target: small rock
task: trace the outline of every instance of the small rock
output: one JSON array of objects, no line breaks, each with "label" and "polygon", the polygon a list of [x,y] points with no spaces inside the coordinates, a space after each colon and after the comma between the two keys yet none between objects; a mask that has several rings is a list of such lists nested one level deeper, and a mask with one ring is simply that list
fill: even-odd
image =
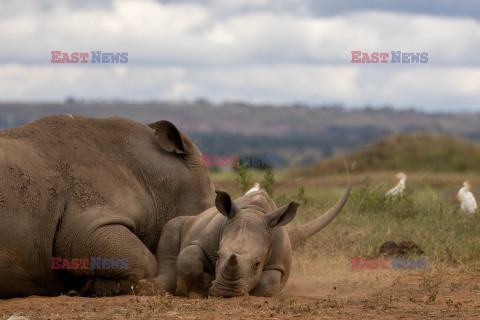
[{"label": "small rock", "polygon": [[379,254],[383,256],[395,256],[399,254],[398,247],[397,243],[393,241],[387,241],[381,245],[379,250]]},{"label": "small rock", "polygon": [[423,255],[424,252],[417,244],[412,241],[403,241],[398,244],[393,241],[387,241],[381,245],[379,250],[379,254],[383,256],[398,256],[419,255]]},{"label": "small rock", "polygon": [[424,252],[417,244],[412,241],[403,241],[398,244],[399,255],[422,255],[425,253]]},{"label": "small rock", "polygon": [[67,294],[69,296],[79,296],[79,293],[78,292],[74,290],[70,290]]}]

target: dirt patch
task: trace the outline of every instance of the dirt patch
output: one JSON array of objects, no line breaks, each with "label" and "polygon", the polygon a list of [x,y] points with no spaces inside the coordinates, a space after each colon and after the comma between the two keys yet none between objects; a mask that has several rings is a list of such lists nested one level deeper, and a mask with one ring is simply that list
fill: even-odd
[{"label": "dirt patch", "polygon": [[0,318],[7,319],[14,314],[27,316],[31,319],[289,319],[293,318],[306,319],[370,319],[374,317],[380,319],[418,319],[422,318],[435,319],[442,318],[475,319],[480,318],[480,278],[478,273],[470,272],[464,273],[433,270],[352,270],[342,262],[337,261],[328,268],[323,264],[323,276],[308,274],[316,268],[304,272],[297,270],[290,279],[283,291],[275,297],[242,297],[230,298],[188,299],[184,297],[161,296],[153,297],[126,296],[97,298],[69,297],[38,297],[18,298],[0,301]]}]

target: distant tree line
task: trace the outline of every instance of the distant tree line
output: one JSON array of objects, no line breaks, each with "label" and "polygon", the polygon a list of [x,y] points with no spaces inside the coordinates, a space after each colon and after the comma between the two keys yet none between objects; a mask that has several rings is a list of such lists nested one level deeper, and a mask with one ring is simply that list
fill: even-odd
[{"label": "distant tree line", "polygon": [[277,155],[279,160],[278,166],[285,166],[290,164],[293,159],[297,160],[296,164],[301,166],[311,164],[319,160],[319,157],[324,158],[328,158],[339,152],[354,150],[364,147],[381,138],[390,135],[391,131],[383,128],[373,127],[348,128],[333,126],[328,128],[323,133],[307,134],[296,133],[292,134],[290,133],[283,136],[248,136],[223,132],[204,133],[198,132],[187,132],[190,137],[195,141],[201,152],[213,155],[239,155],[242,153],[248,153],[260,155]]}]

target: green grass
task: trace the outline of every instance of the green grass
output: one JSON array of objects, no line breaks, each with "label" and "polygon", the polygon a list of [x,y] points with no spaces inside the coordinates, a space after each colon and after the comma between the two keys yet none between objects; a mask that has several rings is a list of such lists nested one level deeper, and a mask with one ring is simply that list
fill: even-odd
[{"label": "green grass", "polygon": [[[414,241],[423,249],[430,265],[463,268],[480,271],[480,220],[478,215],[470,216],[463,214],[459,209],[459,205],[454,196],[460,186],[463,176],[451,176],[431,173],[426,174],[410,175],[404,195],[396,199],[390,199],[383,195],[393,183],[393,179],[384,174],[372,179],[364,175],[357,175],[351,179],[355,182],[349,199],[341,214],[328,226],[318,234],[310,239],[301,251],[307,255],[347,259],[357,256],[368,258],[377,257],[380,245],[387,241]],[[278,207],[294,200],[301,202],[297,215],[291,225],[298,225],[311,220],[328,209],[340,198],[344,191],[345,179],[334,178],[332,184],[327,176],[320,180],[312,178],[306,178],[286,188],[277,188],[274,198]],[[278,183],[286,185],[289,181],[281,181]]]},{"label": "green grass", "polygon": [[[308,245],[307,250],[315,249],[333,256],[359,256],[372,258],[377,256],[380,245],[386,241],[396,241],[411,240],[418,244],[424,251],[430,263],[443,264],[454,266],[466,266],[480,271],[480,224],[477,216],[466,216],[460,211],[456,202],[440,197],[438,191],[421,183],[411,183],[404,195],[395,199],[390,199],[384,195],[384,190],[366,178],[363,184],[352,191],[349,201],[341,214],[332,224],[312,239]],[[307,214],[311,212],[323,212],[339,198],[343,191],[337,189],[318,192],[318,196],[311,205],[300,209],[297,219],[297,224],[311,220],[317,214]]]}]

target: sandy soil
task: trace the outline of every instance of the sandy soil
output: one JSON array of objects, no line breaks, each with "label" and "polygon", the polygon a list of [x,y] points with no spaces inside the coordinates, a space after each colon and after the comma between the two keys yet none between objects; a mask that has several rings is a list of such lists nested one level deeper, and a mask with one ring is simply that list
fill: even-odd
[{"label": "sandy soil", "polygon": [[[480,276],[479,272],[452,270],[430,268],[426,270],[352,270],[348,261],[337,261],[323,264],[301,263],[297,259],[295,271],[283,291],[277,296],[268,298],[252,297],[193,299],[168,296],[146,297],[128,296],[92,298],[61,296],[57,297],[31,297],[0,300],[0,319],[7,319],[14,314],[26,316],[30,319],[293,319],[435,319],[444,318],[467,319],[480,319]],[[319,276],[321,269],[324,277]]]}]

